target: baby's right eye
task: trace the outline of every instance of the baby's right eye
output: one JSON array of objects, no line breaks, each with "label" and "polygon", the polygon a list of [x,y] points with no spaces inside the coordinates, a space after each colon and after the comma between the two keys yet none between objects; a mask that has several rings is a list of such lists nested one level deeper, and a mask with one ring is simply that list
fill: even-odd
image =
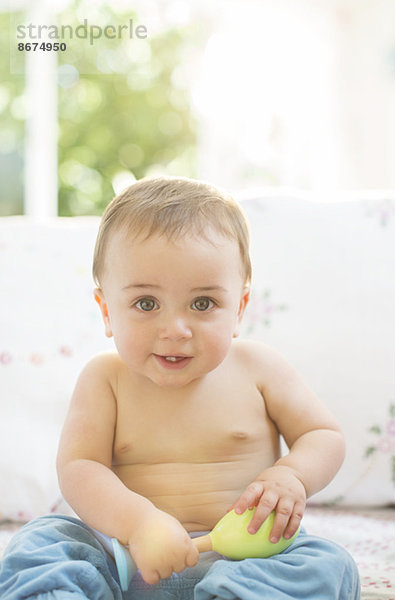
[{"label": "baby's right eye", "polygon": [[145,312],[149,312],[154,310],[158,308],[158,304],[156,302],[153,298],[142,298],[133,305],[140,310]]}]

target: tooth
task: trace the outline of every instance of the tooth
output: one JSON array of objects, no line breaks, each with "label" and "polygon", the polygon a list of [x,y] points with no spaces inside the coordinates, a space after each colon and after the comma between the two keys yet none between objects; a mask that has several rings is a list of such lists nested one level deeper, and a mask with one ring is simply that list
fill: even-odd
[{"label": "tooth", "polygon": [[167,355],[166,360],[174,362],[178,359],[177,358],[172,356],[168,356]]}]

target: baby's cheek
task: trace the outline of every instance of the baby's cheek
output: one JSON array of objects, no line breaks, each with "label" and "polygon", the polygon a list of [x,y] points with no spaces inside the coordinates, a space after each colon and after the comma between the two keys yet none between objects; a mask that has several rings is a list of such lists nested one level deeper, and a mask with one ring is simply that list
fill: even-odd
[{"label": "baby's cheek", "polygon": [[224,360],[228,353],[230,349],[232,342],[233,338],[229,335],[218,335],[217,331],[217,335],[213,336],[206,346],[208,348],[208,352],[211,359],[217,363],[216,366],[217,366]]},{"label": "baby's cheek", "polygon": [[131,365],[137,361],[142,358],[142,350],[138,341],[135,336],[129,334],[123,330],[114,332],[114,339],[115,345],[120,356],[126,363]]}]

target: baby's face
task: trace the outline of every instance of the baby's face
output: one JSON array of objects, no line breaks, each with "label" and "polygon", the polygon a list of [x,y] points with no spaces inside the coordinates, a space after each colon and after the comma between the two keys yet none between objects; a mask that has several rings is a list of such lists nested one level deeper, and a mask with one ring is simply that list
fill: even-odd
[{"label": "baby's face", "polygon": [[165,236],[155,235],[144,241],[132,239],[120,233],[113,237],[107,247],[102,289],[101,307],[106,326],[106,335],[113,335],[120,357],[135,373],[148,378],[159,386],[180,387],[202,377],[217,367],[226,357],[241,320],[248,297],[248,291],[243,284],[238,243],[213,232],[210,238],[212,243],[189,235],[171,243]]}]

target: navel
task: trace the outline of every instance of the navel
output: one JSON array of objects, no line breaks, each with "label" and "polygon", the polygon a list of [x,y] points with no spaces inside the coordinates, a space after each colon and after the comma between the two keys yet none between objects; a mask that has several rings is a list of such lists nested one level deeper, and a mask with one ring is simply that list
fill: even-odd
[{"label": "navel", "polygon": [[246,439],[248,438],[248,434],[244,431],[233,431],[231,435],[233,438],[241,440]]}]

